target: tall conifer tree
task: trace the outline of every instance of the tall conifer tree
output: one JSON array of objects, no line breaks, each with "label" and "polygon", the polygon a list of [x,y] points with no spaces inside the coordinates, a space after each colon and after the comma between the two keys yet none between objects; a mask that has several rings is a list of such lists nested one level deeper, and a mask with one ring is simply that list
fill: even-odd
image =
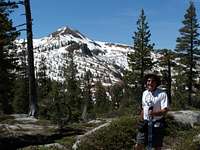
[{"label": "tall conifer tree", "polygon": [[65,77],[64,85],[64,89],[62,90],[66,91],[65,94],[65,98],[68,103],[68,104],[71,108],[72,114],[72,120],[77,121],[80,119],[81,113],[81,107],[82,103],[81,96],[80,82],[77,78],[76,76],[77,74],[77,70],[76,65],[74,61],[74,50],[78,48],[75,44],[71,44],[66,50],[67,50],[67,54],[64,56],[65,60],[64,69],[64,79]]},{"label": "tall conifer tree", "polygon": [[83,89],[83,104],[82,119],[85,120],[87,119],[89,113],[90,114],[91,114],[93,110],[93,106],[92,93],[92,73],[90,71],[89,69],[88,72],[87,70],[84,76],[83,83],[84,88]]},{"label": "tall conifer tree", "polygon": [[200,27],[197,20],[196,11],[195,7],[193,2],[190,2],[189,8],[187,10],[185,15],[184,16],[184,20],[182,21],[183,25],[183,27],[179,29],[180,35],[181,36],[177,38],[176,50],[179,54],[181,58],[180,61],[180,63],[184,65],[182,65],[183,69],[181,69],[186,71],[182,74],[185,75],[187,79],[186,81],[186,85],[188,93],[188,104],[191,105],[192,95],[193,91],[192,89],[195,82],[195,76],[197,75],[196,66],[196,60],[199,58],[194,56],[200,56],[200,52],[198,48],[199,38],[198,28]]},{"label": "tall conifer tree", "polygon": [[49,93],[50,85],[50,80],[48,76],[47,75],[47,67],[46,62],[47,64],[46,57],[43,55],[41,55],[41,59],[39,63],[37,75],[38,96],[41,100],[47,97],[48,93]]},{"label": "tall conifer tree", "polygon": [[28,80],[27,63],[27,51],[25,47],[25,42],[23,42],[21,51],[18,51],[17,56],[19,58],[20,62],[17,72],[16,81],[15,79],[14,93],[14,97],[13,104],[12,102],[13,108],[15,113],[28,113],[28,106],[29,102],[27,101],[28,99]]},{"label": "tall conifer tree", "polygon": [[101,81],[99,79],[96,83],[95,88],[95,112],[99,114],[107,113],[110,110],[111,106],[111,102],[109,101],[109,97],[107,96],[105,87],[103,86]]},{"label": "tall conifer tree", "polygon": [[12,54],[13,54],[13,50],[15,49],[14,41],[18,35],[18,32],[16,32],[16,28],[14,28],[12,24],[12,20],[9,19],[10,9],[15,7],[15,5],[7,4],[4,0],[0,0],[0,112],[7,113],[11,112],[11,105],[12,89],[14,77],[15,77],[14,74],[13,70],[15,69],[16,65],[15,60],[16,62],[16,60]]},{"label": "tall conifer tree", "polygon": [[164,83],[166,86],[168,97],[169,102],[171,105],[171,92],[172,76],[172,67],[176,66],[174,65],[176,64],[172,61],[175,57],[174,54],[171,50],[167,49],[162,49],[160,52],[161,55],[162,53],[162,57],[160,59],[159,65],[164,69],[161,71],[163,78],[162,80],[166,83]]},{"label": "tall conifer tree", "polygon": [[142,8],[141,13],[137,22],[137,30],[134,34],[133,38],[134,42],[134,44],[133,48],[134,52],[129,53],[128,56],[128,63],[130,68],[130,72],[129,72],[132,77],[130,79],[134,85],[138,88],[140,88],[140,95],[141,97],[143,90],[144,92],[144,76],[145,72],[151,70],[153,64],[151,56],[151,51],[153,51],[153,48],[154,44],[150,44],[150,37],[151,35],[146,17],[144,13],[144,11]]}]

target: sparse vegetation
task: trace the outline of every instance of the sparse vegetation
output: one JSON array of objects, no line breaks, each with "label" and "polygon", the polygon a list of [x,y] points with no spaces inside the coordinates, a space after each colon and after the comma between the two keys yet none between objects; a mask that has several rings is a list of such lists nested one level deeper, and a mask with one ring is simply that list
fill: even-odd
[{"label": "sparse vegetation", "polygon": [[116,149],[114,150],[120,149],[118,150],[125,149],[130,149],[134,144],[134,137],[136,134],[136,121],[137,119],[133,117],[121,117],[121,118],[114,121],[108,126],[101,129],[95,132],[94,134],[90,135],[87,137],[82,141],[80,146],[79,149],[86,150],[94,149],[98,150],[103,149]]},{"label": "sparse vegetation", "polygon": [[200,139],[196,137],[200,134],[200,126],[198,125],[192,128],[190,126],[184,125],[180,123],[175,122],[169,115],[167,119],[166,118],[167,125],[166,132],[166,136],[164,142],[165,147],[166,147],[177,150],[184,150],[188,149],[197,150],[200,148]]}]

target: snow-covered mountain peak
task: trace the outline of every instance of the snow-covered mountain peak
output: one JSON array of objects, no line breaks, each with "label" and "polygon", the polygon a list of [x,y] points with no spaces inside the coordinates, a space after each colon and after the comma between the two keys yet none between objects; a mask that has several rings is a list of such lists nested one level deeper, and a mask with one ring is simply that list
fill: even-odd
[{"label": "snow-covered mountain peak", "polygon": [[[111,84],[119,81],[123,74],[121,73],[128,67],[127,58],[127,53],[132,51],[132,47],[124,44],[119,44],[97,41],[91,40],[82,34],[78,31],[67,27],[62,27],[57,30],[49,35],[49,36],[33,40],[34,52],[36,71],[39,67],[42,57],[45,57],[46,63],[48,70],[48,74],[52,79],[59,80],[63,80],[62,73],[61,69],[64,63],[63,53],[64,55],[70,48],[75,46],[75,62],[77,65],[78,73],[78,77],[83,77],[86,71],[90,70],[94,78],[100,78],[104,83]],[[23,49],[21,48],[25,45],[22,45],[22,40],[18,40],[19,49]]]},{"label": "snow-covered mountain peak", "polygon": [[76,38],[78,38],[82,39],[87,38],[77,30],[74,30],[70,28],[67,26],[60,28],[56,31],[51,34],[50,33],[50,37],[56,37],[69,36],[70,35]]}]

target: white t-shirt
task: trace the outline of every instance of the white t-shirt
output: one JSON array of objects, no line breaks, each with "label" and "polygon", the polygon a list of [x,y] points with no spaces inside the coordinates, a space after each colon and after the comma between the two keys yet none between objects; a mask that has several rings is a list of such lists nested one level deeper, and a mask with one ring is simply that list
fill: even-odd
[{"label": "white t-shirt", "polygon": [[[148,90],[146,90],[143,92],[142,101],[143,115],[143,119],[145,120],[149,120],[148,112],[150,107],[153,106],[153,111],[158,111],[160,110],[168,107],[168,101],[167,94],[163,91],[162,90],[157,88],[156,90],[152,92]],[[164,116],[155,116],[154,115],[153,120],[157,120],[162,118]]]}]

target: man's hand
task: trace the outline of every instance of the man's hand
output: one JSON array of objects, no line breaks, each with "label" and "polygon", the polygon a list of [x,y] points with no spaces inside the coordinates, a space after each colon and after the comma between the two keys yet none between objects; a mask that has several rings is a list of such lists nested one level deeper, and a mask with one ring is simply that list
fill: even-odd
[{"label": "man's hand", "polygon": [[166,114],[168,110],[169,109],[165,108],[159,111],[155,111],[151,110],[150,109],[148,114],[150,117],[157,116],[162,116]]},{"label": "man's hand", "polygon": [[149,116],[152,117],[154,116],[154,114],[153,110],[149,110],[148,113]]}]

